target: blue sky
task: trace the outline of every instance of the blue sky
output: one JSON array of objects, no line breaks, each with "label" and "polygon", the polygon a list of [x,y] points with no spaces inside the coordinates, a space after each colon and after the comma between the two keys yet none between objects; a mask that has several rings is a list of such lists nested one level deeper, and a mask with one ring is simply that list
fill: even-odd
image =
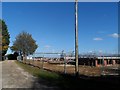
[{"label": "blue sky", "polygon": [[[76,0],[2,0],[2,2],[74,2]],[[77,0],[80,2],[116,2],[120,1],[120,0]]]},{"label": "blue sky", "polygon": [[[10,46],[11,46],[13,41],[15,40],[16,35],[23,31],[26,31],[31,34],[36,41],[39,46],[36,52],[60,52],[65,49],[65,52],[73,51],[74,49],[75,25],[74,3],[72,2],[58,2],[60,3],[47,2],[43,3],[43,2],[32,3],[28,2],[24,3],[21,2],[17,3],[7,2],[2,4],[2,17],[5,21],[8,27],[9,32],[11,37],[10,40],[11,41]],[[79,18],[78,23],[79,21],[79,28],[78,26],[79,32],[79,51],[80,53],[94,51],[112,52],[111,53],[118,51],[118,8],[117,3],[113,2],[105,3],[99,3],[95,2],[87,3],[79,2],[79,12],[78,16]],[[11,53],[10,49],[7,53]]]},{"label": "blue sky", "polygon": [[0,18],[2,18],[2,3],[0,1]]}]

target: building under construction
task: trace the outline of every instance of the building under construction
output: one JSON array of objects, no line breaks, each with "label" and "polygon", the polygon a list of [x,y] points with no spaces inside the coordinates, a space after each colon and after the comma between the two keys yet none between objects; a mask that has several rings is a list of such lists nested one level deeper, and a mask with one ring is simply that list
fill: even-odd
[{"label": "building under construction", "polygon": [[[106,66],[113,65],[120,64],[120,57],[106,56],[102,57],[79,57],[79,61],[78,59],[79,65],[93,66],[98,66],[96,67],[102,66]],[[68,61],[71,59],[69,58],[67,61]],[[70,63],[72,64],[75,62]],[[74,59],[74,61],[75,61],[75,60]]]},{"label": "building under construction", "polygon": [[[84,56],[79,56],[78,63],[79,65],[92,66],[97,66],[95,67],[103,66],[107,66],[120,64],[120,57],[118,56],[96,56],[86,55],[82,55]],[[60,63],[58,62],[63,62],[59,64],[62,64],[66,62],[68,64],[75,64],[75,57],[73,56],[68,56],[60,57],[62,56],[56,57],[47,57],[43,56],[45,57],[32,57],[33,60],[38,60],[39,61],[44,60],[46,62],[54,62],[58,64]]]}]

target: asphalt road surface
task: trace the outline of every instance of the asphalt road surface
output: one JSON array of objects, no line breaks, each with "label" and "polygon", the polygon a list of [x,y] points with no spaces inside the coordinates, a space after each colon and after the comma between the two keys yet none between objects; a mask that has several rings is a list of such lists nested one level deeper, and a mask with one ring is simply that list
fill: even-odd
[{"label": "asphalt road surface", "polygon": [[26,88],[24,89],[28,88],[28,90],[31,88],[34,88],[34,90],[36,89],[40,90],[44,90],[42,89],[47,90],[47,89],[51,90],[55,89],[56,90],[56,87],[52,87],[45,85],[42,84],[42,80],[41,83],[39,83],[37,82],[37,78],[33,76],[27,72],[25,71],[16,64],[14,60],[6,60],[2,62],[0,62],[0,66],[3,68],[0,70],[0,73],[2,73],[0,76],[1,77],[3,78],[0,78],[1,85],[0,89],[3,88],[3,89],[6,88],[23,88],[21,89]]}]

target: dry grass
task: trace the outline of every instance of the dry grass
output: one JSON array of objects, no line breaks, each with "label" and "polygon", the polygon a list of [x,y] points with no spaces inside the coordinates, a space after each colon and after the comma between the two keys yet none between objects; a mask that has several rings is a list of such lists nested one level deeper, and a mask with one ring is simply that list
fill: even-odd
[{"label": "dry grass", "polygon": [[[47,62],[37,61],[28,60],[25,62],[24,63],[30,64],[36,66],[40,68],[42,68],[53,71],[58,72],[64,73],[64,64],[51,64]],[[81,75],[92,76],[100,76],[102,71],[103,70],[99,67],[93,67],[87,66],[79,65],[79,72]],[[75,74],[75,66],[73,65],[67,64],[66,67],[66,72],[69,74]]]}]

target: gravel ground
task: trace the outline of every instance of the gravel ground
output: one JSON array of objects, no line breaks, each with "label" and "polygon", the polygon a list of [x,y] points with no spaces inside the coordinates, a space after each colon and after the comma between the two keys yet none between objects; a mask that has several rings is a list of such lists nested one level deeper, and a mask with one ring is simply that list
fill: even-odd
[{"label": "gravel ground", "polygon": [[0,62],[1,67],[2,65],[2,70],[0,70],[2,73],[2,78],[0,78],[0,81],[2,81],[2,88],[21,88],[21,89],[25,88],[29,88],[28,90],[31,88],[34,88],[34,90],[36,89],[40,90],[44,90],[48,89],[51,90],[55,89],[56,90],[56,87],[52,87],[45,85],[42,84],[42,79],[40,84],[39,82],[38,84],[37,78],[33,76],[27,72],[25,71],[16,64],[14,60],[6,60],[2,62]]}]

